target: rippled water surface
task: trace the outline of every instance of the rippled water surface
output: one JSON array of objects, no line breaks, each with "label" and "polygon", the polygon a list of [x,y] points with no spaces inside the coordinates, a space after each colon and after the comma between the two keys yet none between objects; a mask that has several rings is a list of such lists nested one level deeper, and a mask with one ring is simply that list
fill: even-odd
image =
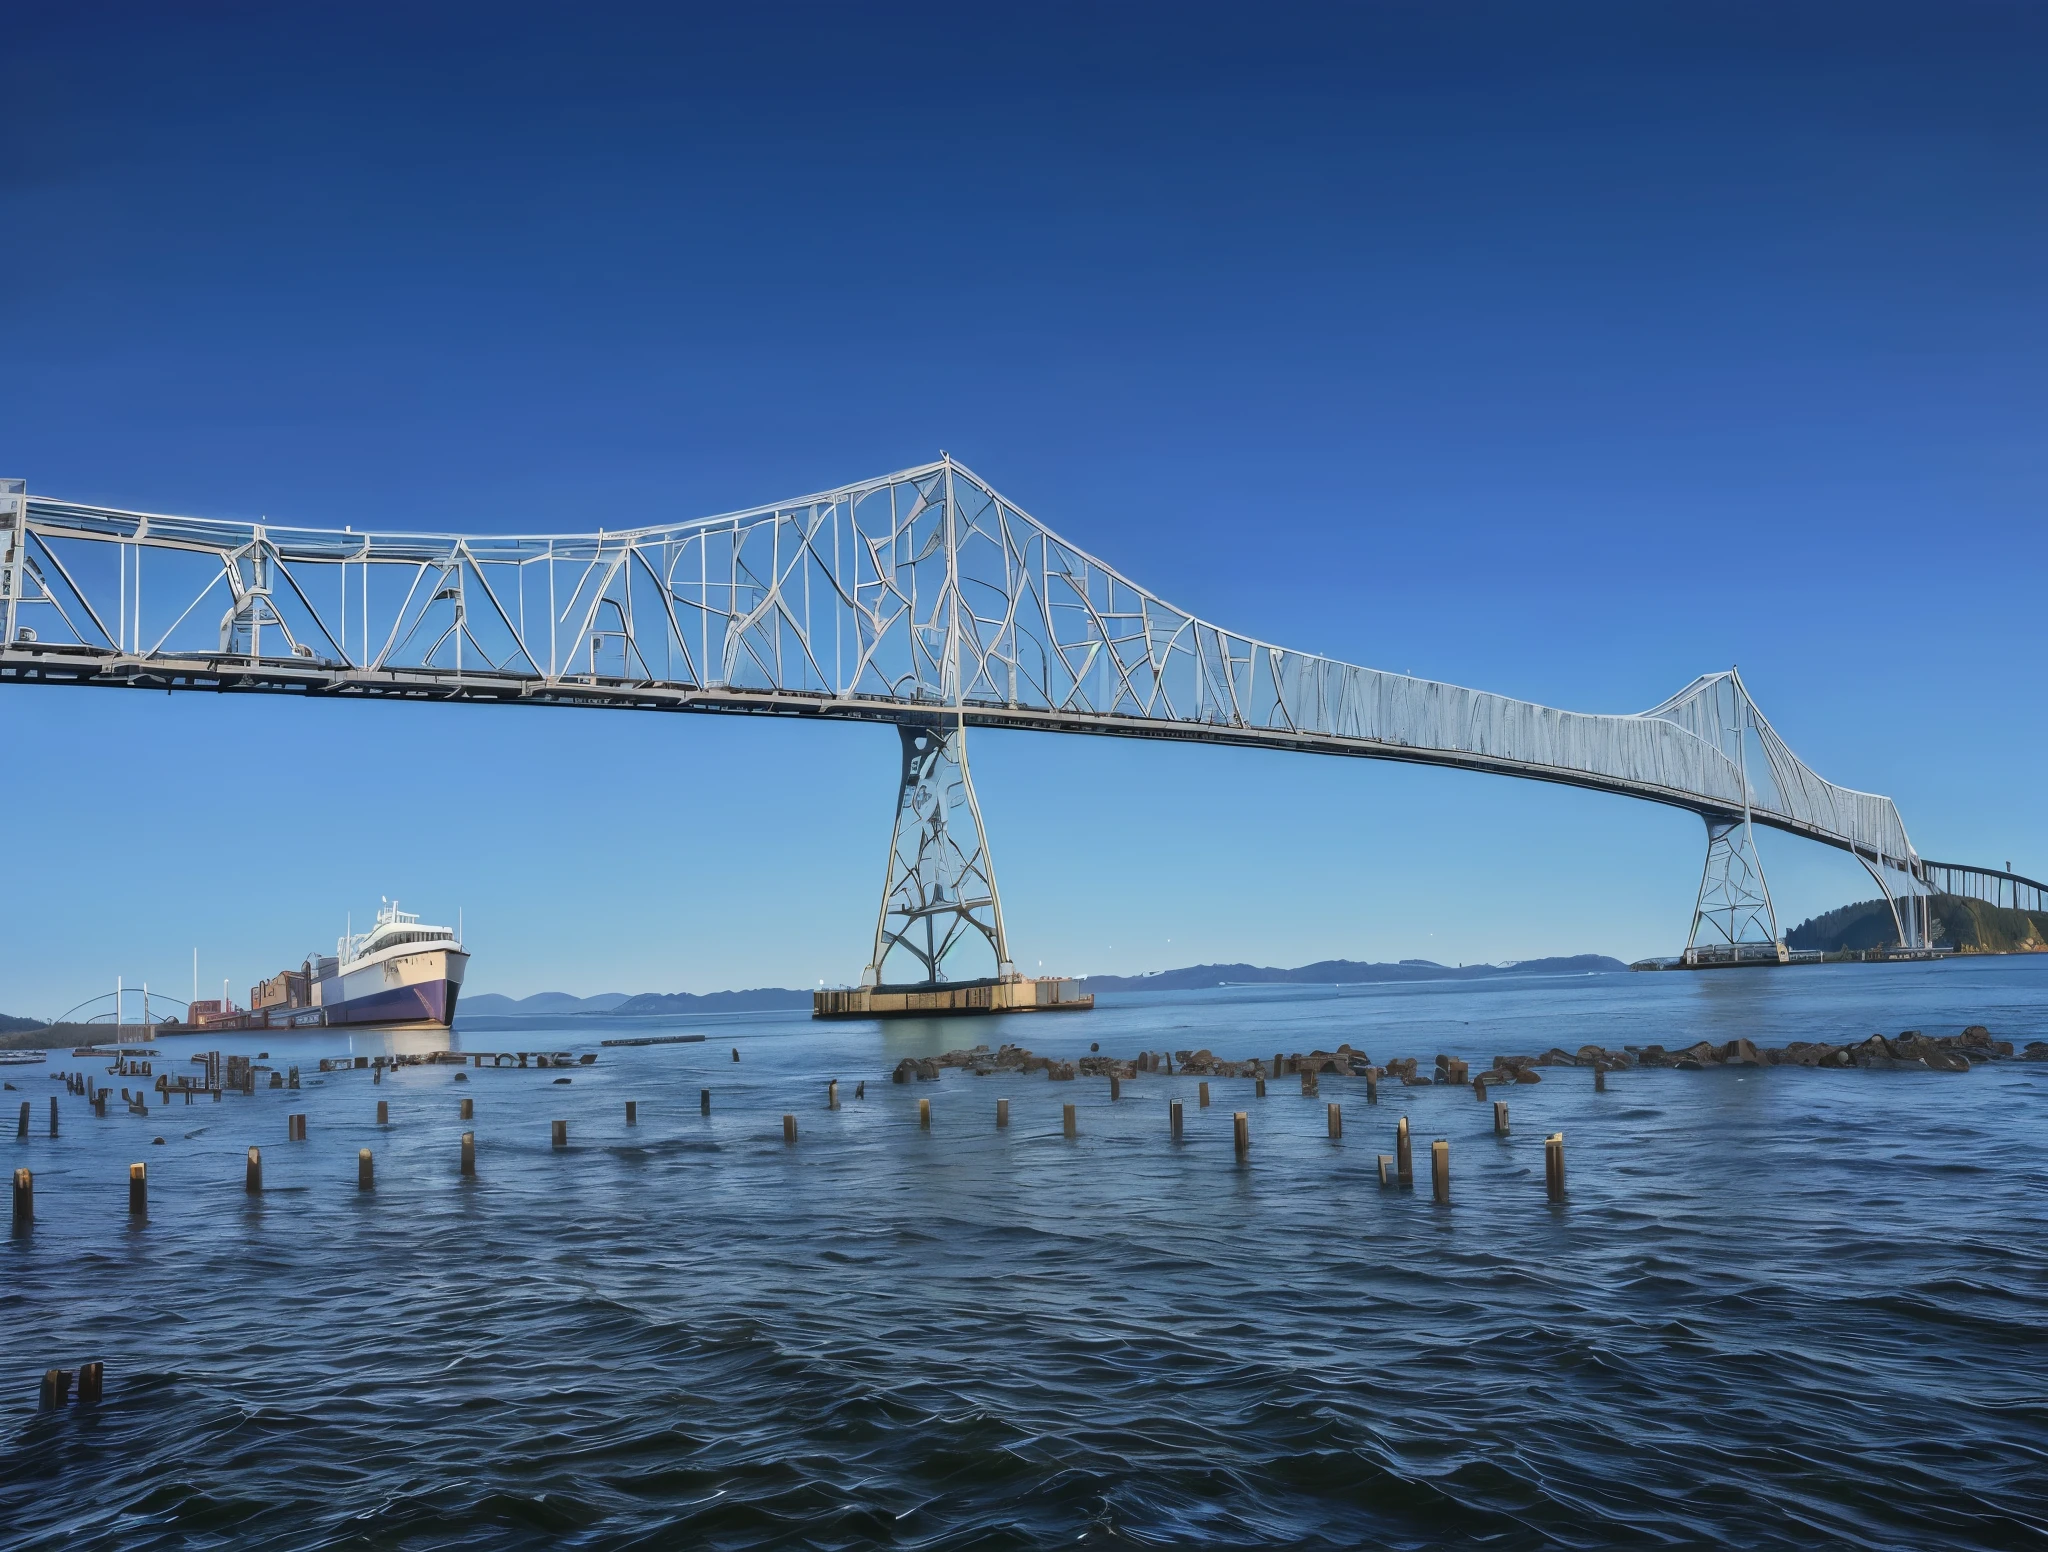
[{"label": "rippled water surface", "polygon": [[[0,1249],[0,1545],[57,1547],[812,1546],[1003,1547],[1065,1542],[1356,1547],[1647,1545],[2013,1547],[2048,1535],[2043,1115],[2048,1069],[2004,1063],[1961,1074],[1730,1070],[1592,1075],[1565,1068],[1509,1092],[1513,1132],[1502,1141],[1470,1092],[1324,1079],[1320,1098],[1217,1079],[1205,1111],[1191,1079],[1049,1081],[963,1075],[898,1087],[885,1076],[900,1056],[1010,1038],[1055,1055],[1207,1046],[1234,1058],[1350,1041],[1380,1059],[1747,1037],[1769,1043],[1987,1023],[2002,1039],[2048,1039],[2048,959],[1119,997],[1089,1015],[874,1026],[771,1016],[695,1021],[707,1044],[610,1050],[562,1086],[550,1070],[313,1075],[318,1056],[391,1048],[318,1034],[161,1041],[161,1072],[205,1044],[301,1064],[307,1088],[98,1119],[65,1097],[61,1137],[49,1140],[44,1070],[3,1070],[35,1112],[30,1140],[0,1139],[36,1175],[37,1225]],[[1451,1146],[1455,1204],[1379,1189],[1375,1163],[1400,1117]],[[458,1032],[468,1050],[593,1048],[615,1025],[575,1019]],[[104,1359],[105,1404],[38,1414],[41,1370]],[[1541,1137],[1566,1133],[1571,1201],[1545,1204]],[[149,1220],[126,1217],[127,1164],[149,1162]],[[266,1193],[242,1191],[248,1145],[262,1145]],[[478,1179],[457,1176],[462,1130],[478,1134]],[[1250,1113],[1252,1156],[1234,1159],[1230,1113]],[[1187,1100],[1186,1140],[1168,1140],[1167,1099]],[[375,1150],[376,1189],[355,1188],[359,1148]],[[1328,1100],[1344,1103],[1344,1138],[1324,1135]],[[308,1141],[286,1143],[287,1112],[308,1115]],[[1079,1138],[1062,1137],[1061,1103],[1079,1105]]]}]

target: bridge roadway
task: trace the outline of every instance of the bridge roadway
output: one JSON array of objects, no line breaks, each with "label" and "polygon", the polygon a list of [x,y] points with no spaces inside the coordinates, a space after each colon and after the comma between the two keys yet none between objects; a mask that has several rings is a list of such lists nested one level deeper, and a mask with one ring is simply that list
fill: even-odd
[{"label": "bridge roadway", "polygon": [[[1709,870],[1742,901],[1751,868],[1772,938],[1777,932],[1749,835],[1753,822],[1852,852],[1890,896],[1908,901],[1928,888],[1927,872],[1891,799],[1828,782],[1790,752],[1733,670],[1705,675],[1645,713],[1590,715],[1338,662],[1230,632],[1177,609],[1048,529],[944,454],[939,461],[822,493],[710,518],[573,535],[480,536],[335,530],[124,511],[30,495],[22,481],[0,482],[0,682],[825,717],[948,730],[989,727],[1193,741],[1429,764],[1571,785],[1689,809],[1708,823]],[[2010,872],[1943,864],[1945,882],[1969,893],[2043,888]]]}]

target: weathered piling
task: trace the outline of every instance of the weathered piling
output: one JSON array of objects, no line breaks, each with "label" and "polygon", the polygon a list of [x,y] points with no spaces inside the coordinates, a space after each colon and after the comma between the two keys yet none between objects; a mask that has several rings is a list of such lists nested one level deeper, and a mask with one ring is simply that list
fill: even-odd
[{"label": "weathered piling", "polygon": [[785,1113],[783,1117],[783,1136],[786,1144],[794,1144],[797,1139],[797,1117],[792,1113]]},{"label": "weathered piling", "polygon": [[52,1094],[49,1101],[49,1136],[56,1139],[59,1135],[59,1105],[57,1097]]},{"label": "weathered piling", "polygon": [[373,1084],[381,1084],[383,1068],[381,1060],[373,1067]]},{"label": "weathered piling", "polygon": [[105,1119],[109,1089],[102,1087],[93,1092],[92,1099],[96,1118]]},{"label": "weathered piling", "polygon": [[1277,1077],[1284,1075],[1284,1056],[1277,1051],[1273,1059],[1272,1075]]},{"label": "weathered piling", "polygon": [[1319,1092],[1319,1076],[1314,1072],[1304,1069],[1300,1073],[1301,1093],[1305,1096],[1316,1096]]},{"label": "weathered piling", "polygon": [[1367,1104],[1372,1105],[1378,1104],[1377,1089],[1377,1075],[1369,1070],[1366,1079],[1366,1086]]},{"label": "weathered piling", "polygon": [[1177,1141],[1182,1139],[1184,1132],[1184,1109],[1182,1100],[1174,1099],[1170,1102],[1170,1135],[1172,1140]]},{"label": "weathered piling", "polygon": [[1604,1092],[1606,1087],[1606,1068],[1604,1062],[1596,1061],[1593,1068],[1595,1092]]},{"label": "weathered piling", "polygon": [[263,1191],[261,1154],[258,1147],[250,1146],[247,1151],[247,1158],[245,1174],[245,1192],[252,1195],[259,1195]]},{"label": "weathered piling", "polygon": [[1549,1201],[1560,1202],[1566,1200],[1564,1138],[1561,1132],[1545,1138],[1545,1162],[1546,1192]]},{"label": "weathered piling", "polygon": [[374,1166],[372,1150],[365,1148],[359,1150],[358,1161],[358,1191],[370,1191],[374,1189]]},{"label": "weathered piling", "polygon": [[380,1127],[389,1125],[389,1102],[380,1100],[377,1105],[377,1123]]},{"label": "weathered piling", "polygon": [[1509,1108],[1507,1102],[1495,1100],[1493,1105],[1494,1131],[1496,1135],[1507,1135],[1509,1131]]},{"label": "weathered piling", "polygon": [[1010,1118],[1009,1109],[1009,1099],[998,1099],[996,1110],[996,1124],[998,1129],[1004,1129],[1008,1127]]},{"label": "weathered piling", "polygon": [[1483,1075],[1473,1078],[1473,1086],[1475,1097],[1479,1102],[1485,1102],[1487,1098],[1487,1091],[1485,1079]]},{"label": "weathered piling", "polygon": [[704,1087],[700,1092],[700,1113],[707,1116],[711,1114],[712,1102],[712,1090]]},{"label": "weathered piling", "polygon": [[1377,1155],[1379,1182],[1382,1189],[1388,1188],[1394,1181],[1394,1158],[1390,1155]]},{"label": "weathered piling", "polygon": [[731,1058],[734,1063],[740,1062],[740,1054],[737,1048],[732,1048],[731,1053]]},{"label": "weathered piling", "polygon": [[625,1124],[630,1127],[637,1126],[637,1101],[627,1100],[625,1104]]},{"label": "weathered piling", "polygon": [[13,1171],[11,1224],[14,1232],[24,1232],[31,1227],[34,1219],[33,1200],[33,1174],[28,1168],[18,1168]]},{"label": "weathered piling", "polygon": [[147,1218],[147,1189],[146,1164],[139,1162],[131,1164],[129,1170],[129,1211],[131,1218]]},{"label": "weathered piling", "polygon": [[837,1080],[830,1080],[827,1086],[827,1096],[826,1109],[831,1110],[838,1110],[840,1106]]},{"label": "weathered piling", "polygon": [[567,1144],[567,1124],[566,1119],[556,1119],[551,1122],[551,1146],[557,1149],[565,1148]]},{"label": "weathered piling", "polygon": [[26,1139],[29,1134],[29,1129],[31,1105],[29,1101],[23,1101],[20,1106],[18,1128],[17,1135],[19,1139]]},{"label": "weathered piling", "polygon": [[1335,1101],[1327,1104],[1327,1126],[1328,1136],[1334,1140],[1342,1137],[1342,1116],[1341,1105]]},{"label": "weathered piling", "polygon": [[104,1366],[102,1362],[95,1361],[81,1365],[78,1371],[77,1403],[82,1406],[98,1405],[103,1398]]},{"label": "weathered piling", "polygon": [[1400,1186],[1404,1189],[1413,1189],[1413,1171],[1410,1129],[1407,1116],[1399,1118],[1397,1126],[1396,1149],[1397,1170]]},{"label": "weathered piling", "polygon": [[929,1130],[931,1126],[931,1106],[929,1098],[922,1098],[918,1101],[919,1109],[919,1122],[921,1129]]},{"label": "weathered piling", "polygon": [[45,1410],[61,1408],[67,1402],[73,1376],[70,1371],[59,1368],[53,1368],[46,1371],[41,1383],[39,1394],[39,1406]]},{"label": "weathered piling", "polygon": [[475,1164],[475,1138],[473,1132],[464,1132],[461,1137],[460,1156],[460,1174],[464,1177],[474,1177],[476,1173]]},{"label": "weathered piling", "polygon": [[1072,1103],[1065,1103],[1063,1107],[1063,1135],[1069,1139],[1077,1137],[1078,1133],[1076,1106]]},{"label": "weathered piling", "polygon": [[1207,1081],[1201,1081],[1198,1086],[1198,1108],[1207,1108],[1210,1104],[1210,1096],[1209,1085]]},{"label": "weathered piling", "polygon": [[473,1098],[465,1097],[459,1103],[459,1120],[473,1120]]},{"label": "weathered piling", "polygon": [[1255,1080],[1255,1097],[1262,1098],[1266,1097],[1267,1093],[1266,1078],[1260,1077]]},{"label": "weathered piling", "polygon": [[302,1113],[288,1114],[287,1141],[306,1141],[306,1116]]},{"label": "weathered piling", "polygon": [[1112,1102],[1120,1101],[1121,1092],[1120,1077],[1113,1074],[1110,1078],[1110,1097]]},{"label": "weathered piling", "polygon": [[1431,1169],[1433,1196],[1438,1205],[1449,1205],[1451,1200],[1450,1191],[1450,1173],[1449,1144],[1446,1139],[1435,1139],[1431,1145]]}]

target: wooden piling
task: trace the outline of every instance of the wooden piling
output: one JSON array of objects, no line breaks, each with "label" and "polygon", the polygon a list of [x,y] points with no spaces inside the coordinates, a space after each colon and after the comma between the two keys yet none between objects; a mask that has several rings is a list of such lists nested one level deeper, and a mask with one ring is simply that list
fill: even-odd
[{"label": "wooden piling", "polygon": [[783,1136],[786,1144],[794,1144],[797,1139],[797,1117],[792,1113],[785,1113],[783,1120]]},{"label": "wooden piling", "polygon": [[1301,1093],[1305,1096],[1316,1096],[1319,1092],[1319,1074],[1304,1069],[1300,1073]]},{"label": "wooden piling", "polygon": [[556,1119],[551,1122],[551,1143],[553,1148],[560,1149],[567,1147],[567,1123],[565,1119]]},{"label": "wooden piling", "polygon": [[245,1174],[245,1192],[252,1195],[260,1195],[263,1189],[261,1156],[259,1147],[252,1146],[247,1149],[247,1158]]},{"label": "wooden piling", "polygon": [[103,1087],[93,1091],[92,1100],[96,1118],[105,1118],[109,1090]]},{"label": "wooden piling", "polygon": [[831,1110],[836,1110],[840,1108],[837,1080],[830,1080],[827,1086],[827,1098],[826,1109]]},{"label": "wooden piling", "polygon": [[52,1095],[49,1102],[49,1136],[56,1139],[59,1135],[59,1105],[57,1097]]},{"label": "wooden piling", "polygon": [[702,1114],[707,1116],[711,1114],[712,1102],[712,1091],[708,1088],[702,1088],[700,1092],[700,1110]]},{"label": "wooden piling", "polygon": [[23,1101],[20,1106],[18,1128],[17,1135],[19,1139],[26,1139],[29,1134],[29,1129],[31,1105],[29,1101]]},{"label": "wooden piling", "polygon": [[80,1406],[98,1405],[103,1397],[104,1364],[96,1361],[81,1365],[78,1374],[78,1387],[77,1401]]},{"label": "wooden piling", "polygon": [[1379,1183],[1382,1189],[1388,1188],[1394,1182],[1394,1158],[1390,1155],[1378,1155],[1377,1160],[1379,1179]]},{"label": "wooden piling", "polygon": [[459,1103],[459,1120],[473,1120],[473,1098],[465,1097]]},{"label": "wooden piling", "polygon": [[996,1124],[998,1129],[1004,1129],[1008,1127],[1010,1118],[1009,1109],[1009,1099],[998,1099],[996,1111]]},{"label": "wooden piling", "polygon": [[1264,1098],[1267,1094],[1266,1078],[1260,1077],[1255,1080],[1255,1097]]},{"label": "wooden piling", "polygon": [[379,1100],[377,1106],[377,1125],[386,1127],[389,1123],[389,1108],[388,1101]]},{"label": "wooden piling", "polygon": [[370,1191],[374,1189],[374,1167],[372,1150],[365,1148],[359,1150],[358,1161],[358,1191]]},{"label": "wooden piling", "polygon": [[1234,1112],[1233,1117],[1233,1136],[1235,1153],[1240,1160],[1248,1155],[1250,1143],[1248,1112]]},{"label": "wooden piling", "polygon": [[1487,1098],[1487,1090],[1484,1075],[1473,1078],[1473,1086],[1475,1097],[1479,1102],[1485,1102]]},{"label": "wooden piling", "polygon": [[1120,1078],[1116,1075],[1112,1074],[1110,1078],[1110,1098],[1112,1102],[1120,1101]]},{"label": "wooden piling", "polygon": [[131,1164],[129,1170],[129,1213],[132,1218],[147,1218],[147,1193],[146,1164],[139,1162]]},{"label": "wooden piling", "polygon": [[1334,1140],[1342,1137],[1342,1117],[1341,1104],[1331,1101],[1327,1106],[1327,1126],[1328,1136]]},{"label": "wooden piling", "polygon": [[1284,1059],[1281,1053],[1276,1052],[1273,1059],[1272,1076],[1277,1077],[1284,1075]]},{"label": "wooden piling", "polygon": [[460,1172],[462,1176],[472,1178],[476,1175],[475,1162],[475,1140],[473,1132],[464,1132],[461,1137],[460,1158]]},{"label": "wooden piling", "polygon": [[1210,1104],[1210,1098],[1209,1085],[1207,1081],[1202,1081],[1198,1087],[1198,1098],[1199,1108],[1207,1108]]},{"label": "wooden piling", "polygon": [[11,1225],[15,1232],[24,1232],[32,1226],[34,1216],[33,1205],[33,1174],[28,1168],[18,1168],[13,1172]]},{"label": "wooden piling", "polygon": [[1184,1109],[1182,1100],[1174,1099],[1170,1103],[1170,1135],[1173,1141],[1181,1140],[1184,1133]]},{"label": "wooden piling", "polygon": [[929,1098],[920,1098],[918,1102],[919,1108],[919,1122],[921,1129],[929,1130],[931,1125],[931,1106]]},{"label": "wooden piling", "polygon": [[1431,1170],[1434,1201],[1439,1205],[1450,1205],[1450,1173],[1449,1144],[1446,1139],[1437,1139],[1431,1143]]},{"label": "wooden piling", "polygon": [[734,1063],[740,1062],[740,1054],[737,1048],[732,1048],[731,1053],[731,1058]]},{"label": "wooden piling", "polygon": [[1494,1128],[1496,1135],[1506,1135],[1510,1132],[1509,1121],[1509,1108],[1507,1102],[1497,1100],[1493,1102]]},{"label": "wooden piling", "polygon": [[1604,1092],[1606,1088],[1606,1068],[1604,1062],[1596,1062],[1593,1069],[1594,1077],[1594,1092]]},{"label": "wooden piling", "polygon": [[1545,1142],[1545,1169],[1547,1198],[1553,1202],[1563,1202],[1566,1197],[1564,1138],[1561,1132],[1549,1136]]},{"label": "wooden piling", "polygon": [[1410,1130],[1408,1118],[1404,1116],[1399,1119],[1397,1126],[1396,1151],[1397,1170],[1400,1186],[1404,1189],[1413,1189],[1413,1172]]},{"label": "wooden piling", "polygon": [[637,1126],[637,1101],[627,1100],[625,1104],[625,1124],[630,1127]]},{"label": "wooden piling", "polygon": [[373,1069],[373,1084],[381,1084],[383,1068],[380,1060]]},{"label": "wooden piling", "polygon": [[1070,1139],[1077,1137],[1078,1132],[1076,1106],[1072,1103],[1065,1103],[1063,1107],[1063,1135]]},{"label": "wooden piling", "polygon": [[288,1115],[288,1141],[306,1141],[306,1116],[302,1113]]},{"label": "wooden piling", "polygon": [[44,1409],[57,1409],[65,1405],[68,1397],[72,1379],[72,1372],[59,1368],[53,1368],[46,1371],[41,1383],[39,1395],[39,1406]]},{"label": "wooden piling", "polygon": [[1368,1070],[1366,1081],[1367,1104],[1372,1105],[1378,1104],[1377,1089],[1377,1075]]}]

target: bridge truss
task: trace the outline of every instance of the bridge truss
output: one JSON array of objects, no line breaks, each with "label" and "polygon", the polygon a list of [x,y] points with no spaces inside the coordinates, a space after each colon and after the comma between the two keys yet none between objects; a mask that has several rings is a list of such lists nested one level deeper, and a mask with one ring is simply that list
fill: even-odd
[{"label": "bridge truss", "polygon": [[1829,783],[1797,758],[1756,707],[1735,670],[1706,675],[1643,714],[1585,714],[1325,659],[1226,630],[1176,608],[1052,532],[954,459],[939,461],[822,493],[711,518],[574,535],[470,535],[325,529],[114,510],[31,494],[20,480],[0,484],[0,682],[807,716],[892,722],[907,730],[897,829],[868,981],[900,950],[931,980],[959,941],[981,938],[1007,972],[998,892],[965,757],[968,726],[1164,738],[1432,764],[1567,784],[1687,808],[1706,821],[1709,857],[1687,952],[1702,955],[1776,943],[1779,932],[1753,839],[1758,823],[1846,850],[1863,862],[1893,905],[1902,944],[1926,944],[1928,877],[1891,799]]}]

